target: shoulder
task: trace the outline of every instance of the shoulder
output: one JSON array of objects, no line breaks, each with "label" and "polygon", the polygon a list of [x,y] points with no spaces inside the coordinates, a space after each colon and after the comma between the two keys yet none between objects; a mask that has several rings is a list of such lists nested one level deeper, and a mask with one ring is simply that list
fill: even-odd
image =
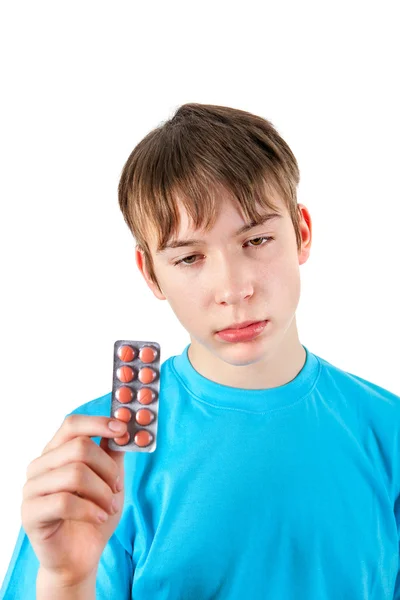
[{"label": "shoulder", "polygon": [[112,393],[111,391],[106,394],[102,396],[87,402],[79,406],[72,411],[65,416],[68,416],[74,414],[79,414],[99,416],[109,416],[110,412],[111,400]]},{"label": "shoulder", "polygon": [[349,401],[358,402],[362,402],[363,406],[367,406],[373,410],[380,410],[389,415],[396,413],[400,416],[400,396],[378,384],[353,373],[340,368],[323,359],[318,357],[322,367],[320,376],[323,384],[328,389],[335,390],[341,395],[345,396]]}]

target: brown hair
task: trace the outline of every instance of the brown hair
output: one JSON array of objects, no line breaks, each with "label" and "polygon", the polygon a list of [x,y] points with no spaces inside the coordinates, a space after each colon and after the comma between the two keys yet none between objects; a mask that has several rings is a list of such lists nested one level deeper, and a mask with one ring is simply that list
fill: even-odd
[{"label": "brown hair", "polygon": [[228,107],[195,103],[187,103],[178,108],[173,117],[148,133],[133,150],[123,168],[118,189],[119,205],[125,220],[136,241],[138,249],[142,250],[150,278],[158,285],[148,242],[149,227],[157,233],[158,251],[179,231],[179,215],[176,201],[182,202],[195,229],[210,230],[219,214],[217,190],[222,185],[247,219],[257,222],[260,216],[256,209],[256,205],[279,212],[273,201],[274,192],[279,194],[288,210],[294,227],[298,250],[301,246],[297,189],[300,177],[297,161],[289,147],[269,121],[245,111]]}]

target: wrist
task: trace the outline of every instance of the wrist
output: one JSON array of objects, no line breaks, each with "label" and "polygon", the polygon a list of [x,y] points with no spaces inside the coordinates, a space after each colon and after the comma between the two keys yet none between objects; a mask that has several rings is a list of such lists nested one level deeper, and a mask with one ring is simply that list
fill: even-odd
[{"label": "wrist", "polygon": [[36,583],[36,600],[53,600],[57,597],[57,600],[96,600],[96,578],[97,570],[84,579],[78,581],[71,578],[66,578],[47,571],[41,567],[39,567]]}]

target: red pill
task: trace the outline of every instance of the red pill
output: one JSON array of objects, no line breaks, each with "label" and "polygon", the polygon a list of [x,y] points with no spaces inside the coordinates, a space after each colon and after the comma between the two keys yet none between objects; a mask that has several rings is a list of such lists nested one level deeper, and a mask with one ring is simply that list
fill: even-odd
[{"label": "red pill", "polygon": [[126,432],[123,436],[116,438],[114,438],[114,442],[118,445],[122,446],[128,443],[130,439],[130,435],[129,432]]},{"label": "red pill", "polygon": [[154,361],[156,357],[156,352],[153,348],[149,347],[144,347],[140,350],[139,355],[139,357],[142,362],[146,363],[150,363]]},{"label": "red pill", "polygon": [[154,399],[155,397],[155,393],[149,388],[142,387],[138,392],[137,395],[137,400],[142,404],[147,405],[151,403]]},{"label": "red pill", "polygon": [[137,446],[143,447],[149,445],[153,439],[152,435],[149,431],[145,430],[141,430],[136,433],[136,434],[134,438],[134,442],[135,442]]},{"label": "red pill", "polygon": [[117,369],[117,378],[121,381],[125,383],[132,381],[134,378],[134,372],[132,368],[128,366],[123,366]]},{"label": "red pill", "polygon": [[148,367],[143,367],[145,368],[140,369],[138,377],[141,382],[145,384],[150,383],[154,380],[156,376],[156,372],[152,369]]},{"label": "red pill", "polygon": [[147,409],[141,409],[137,411],[136,415],[136,419],[137,423],[143,426],[147,426],[148,425],[153,421],[155,416],[153,412],[151,410]]},{"label": "red pill", "polygon": [[124,362],[129,362],[133,360],[135,356],[135,352],[133,348],[131,346],[125,345],[119,348],[117,352],[119,359]]},{"label": "red pill", "polygon": [[132,416],[132,415],[131,411],[127,408],[125,407],[121,407],[123,408],[118,408],[114,413],[114,417],[126,423],[130,421]]},{"label": "red pill", "polygon": [[117,399],[120,403],[128,403],[132,401],[133,395],[132,389],[126,386],[121,386],[123,387],[118,388],[115,394],[115,395]]}]

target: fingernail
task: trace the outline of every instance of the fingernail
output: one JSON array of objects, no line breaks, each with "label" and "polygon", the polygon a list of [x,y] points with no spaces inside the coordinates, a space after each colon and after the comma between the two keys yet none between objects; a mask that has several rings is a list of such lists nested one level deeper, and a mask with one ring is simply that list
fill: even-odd
[{"label": "fingernail", "polygon": [[111,430],[115,432],[120,432],[125,430],[125,423],[124,423],[120,421],[110,421],[108,425]]},{"label": "fingernail", "polygon": [[116,480],[116,488],[119,493],[123,488],[123,485],[121,480],[119,475]]}]

